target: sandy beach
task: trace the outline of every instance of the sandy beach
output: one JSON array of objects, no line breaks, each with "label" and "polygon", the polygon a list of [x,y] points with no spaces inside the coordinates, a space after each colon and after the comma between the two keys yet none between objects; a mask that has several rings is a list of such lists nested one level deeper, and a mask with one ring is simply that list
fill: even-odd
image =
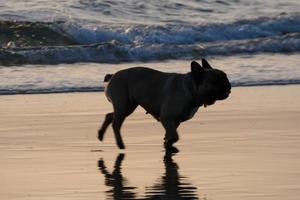
[{"label": "sandy beach", "polygon": [[126,120],[122,130],[123,139],[127,148],[123,151],[117,149],[111,128],[107,132],[103,144],[97,140],[97,131],[106,113],[113,109],[102,93],[77,93],[0,96],[0,199],[6,200],[19,199],[41,200],[108,199],[196,199],[219,200],[297,200],[300,195],[300,86],[271,86],[267,87],[248,87],[233,88],[231,97],[205,109],[201,108],[193,119],[179,126],[180,140],[176,145],[181,152],[173,156],[165,155],[162,145],[164,134],[162,126],[140,108]]}]

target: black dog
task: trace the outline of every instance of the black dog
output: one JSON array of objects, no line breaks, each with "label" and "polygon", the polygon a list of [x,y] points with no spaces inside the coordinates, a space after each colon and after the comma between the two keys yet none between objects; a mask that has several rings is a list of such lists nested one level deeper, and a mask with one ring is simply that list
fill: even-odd
[{"label": "black dog", "polygon": [[111,122],[112,124],[117,144],[120,149],[125,149],[120,132],[121,126],[126,117],[132,113],[139,104],[142,107],[156,119],[161,122],[166,131],[164,140],[164,145],[167,150],[174,148],[172,145],[179,140],[177,129],[181,122],[191,119],[197,111],[200,106],[212,105],[217,100],[224,100],[229,96],[231,89],[231,85],[226,75],[223,71],[217,69],[213,69],[205,59],[202,59],[202,66],[194,61],[191,64],[191,72],[184,74],[162,72],[148,68],[140,67],[131,68],[119,71],[113,75],[109,74],[104,78],[108,83],[105,92],[108,99],[113,105],[114,112],[107,114],[101,128],[98,133],[98,139],[102,142],[105,131]]}]

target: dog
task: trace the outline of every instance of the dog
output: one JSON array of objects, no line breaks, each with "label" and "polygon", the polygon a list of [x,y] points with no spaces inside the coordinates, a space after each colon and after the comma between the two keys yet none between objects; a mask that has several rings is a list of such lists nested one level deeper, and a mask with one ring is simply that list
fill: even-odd
[{"label": "dog", "polygon": [[107,99],[112,103],[114,112],[106,114],[104,122],[98,132],[98,139],[102,141],[107,128],[112,122],[112,126],[117,144],[120,149],[125,148],[120,131],[122,124],[127,116],[129,116],[139,105],[145,109],[147,113],[151,114],[155,119],[161,123],[165,130],[164,145],[166,150],[177,150],[173,145],[179,138],[177,130],[178,126],[183,122],[192,118],[197,111],[202,106],[206,106],[214,104],[218,100],[223,100],[229,97],[231,90],[231,85],[226,74],[222,71],[211,67],[207,60],[202,59],[202,66],[195,61],[191,61],[191,71],[184,74],[163,72],[148,68],[142,67],[135,67],[118,71],[114,74],[107,74],[104,79],[107,84],[105,91]]}]

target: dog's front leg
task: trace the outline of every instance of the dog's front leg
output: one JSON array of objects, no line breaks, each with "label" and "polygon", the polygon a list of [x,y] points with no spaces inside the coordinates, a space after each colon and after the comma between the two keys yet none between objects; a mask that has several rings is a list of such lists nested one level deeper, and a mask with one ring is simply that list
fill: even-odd
[{"label": "dog's front leg", "polygon": [[164,141],[164,146],[167,150],[173,148],[172,145],[177,142],[179,138],[177,130],[178,125],[179,125],[175,120],[165,119],[161,119],[161,122],[166,131]]}]

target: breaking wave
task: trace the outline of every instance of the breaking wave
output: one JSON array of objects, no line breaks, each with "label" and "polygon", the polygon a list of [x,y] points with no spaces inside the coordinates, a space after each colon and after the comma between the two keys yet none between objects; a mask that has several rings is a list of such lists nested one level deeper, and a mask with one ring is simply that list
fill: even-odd
[{"label": "breaking wave", "polygon": [[192,24],[183,23],[160,25],[132,25],[100,24],[96,26],[91,24],[86,26],[77,24],[70,21],[48,22],[28,22],[6,21],[0,22],[0,30],[4,35],[0,40],[0,64],[5,65],[28,64],[51,64],[85,62],[110,63],[145,61],[156,61],[172,59],[198,58],[205,55],[224,55],[270,53],[291,53],[300,51],[300,14],[283,14],[275,17],[261,17],[253,19],[245,19],[232,22],[223,23],[201,24]]}]

